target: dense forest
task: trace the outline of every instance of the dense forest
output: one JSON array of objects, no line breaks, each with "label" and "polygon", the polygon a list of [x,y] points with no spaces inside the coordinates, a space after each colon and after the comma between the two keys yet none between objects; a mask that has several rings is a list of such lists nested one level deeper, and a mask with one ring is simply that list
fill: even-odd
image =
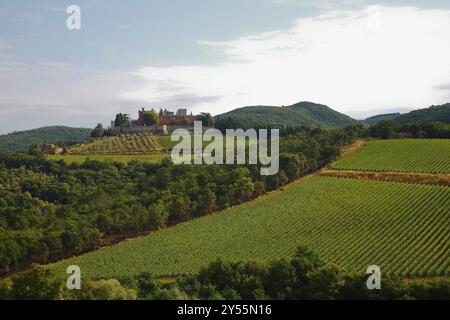
[{"label": "dense forest", "polygon": [[396,118],[402,114],[398,113],[389,113],[387,114],[382,114],[369,117],[365,119],[364,120],[365,123],[369,125],[374,125],[383,120],[392,120]]},{"label": "dense forest", "polygon": [[383,120],[364,130],[363,137],[372,138],[390,139],[395,138],[410,138],[443,139],[450,139],[450,124],[437,122],[431,123],[414,123],[400,124],[394,120]]},{"label": "dense forest", "polygon": [[34,144],[40,146],[46,143],[51,143],[63,146],[68,143],[76,143],[84,141],[90,136],[92,129],[82,128],[75,128],[60,126],[52,126],[50,127],[45,127],[24,131],[16,132],[5,135],[0,135],[0,152],[23,151],[28,150],[29,146]]},{"label": "dense forest", "polygon": [[152,300],[200,299],[205,300],[287,300],[333,300],[337,299],[346,300],[411,300],[450,299],[450,281],[446,279],[432,281],[420,280],[406,281],[398,277],[383,275],[381,282],[382,290],[368,290],[366,285],[369,274],[351,274],[333,265],[324,263],[316,253],[305,247],[300,247],[292,258],[285,258],[266,263],[256,261],[230,262],[218,259],[203,268],[196,274],[179,276],[173,281],[162,281],[145,272],[133,277],[118,279],[82,280],[81,290],[68,290],[61,279],[54,276],[50,270],[37,266],[8,280],[0,281],[0,300],[10,299],[83,300],[129,300],[133,299]]},{"label": "dense forest", "polygon": [[450,124],[450,103],[445,104],[422,109],[412,111],[406,114],[401,115],[395,118],[395,121],[400,124],[422,123],[439,122]]},{"label": "dense forest", "polygon": [[357,123],[357,121],[324,105],[307,102],[301,102],[293,105],[281,107],[269,106],[254,106],[239,108],[229,112],[214,117],[214,121],[216,128],[222,129],[231,128],[251,128],[270,127],[274,128],[297,127],[306,126],[312,128],[334,128],[352,125]]},{"label": "dense forest", "polygon": [[359,125],[342,129],[326,130],[316,129],[312,130],[306,129],[280,139],[280,169],[277,175],[262,177],[258,165],[239,166],[235,165],[174,165],[167,159],[157,164],[132,161],[127,164],[93,161],[89,161],[79,164],[48,160],[33,149],[27,154],[0,154],[0,268],[4,271],[19,269],[22,264],[32,261],[44,262],[48,259],[67,257],[79,253],[88,248],[97,248],[107,236],[126,235],[160,228],[242,203],[318,169],[336,158],[339,154],[341,147],[350,143],[361,134],[362,129]]}]

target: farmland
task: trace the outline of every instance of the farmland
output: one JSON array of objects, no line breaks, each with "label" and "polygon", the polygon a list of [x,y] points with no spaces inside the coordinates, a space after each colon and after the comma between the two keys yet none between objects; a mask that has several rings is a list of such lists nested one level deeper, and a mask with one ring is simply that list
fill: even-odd
[{"label": "farmland", "polygon": [[369,171],[375,171],[380,172],[384,171],[444,174],[450,173],[450,140],[386,140],[368,141],[359,152],[354,153],[338,161],[331,166],[331,169],[342,170]]},{"label": "farmland", "polygon": [[89,143],[77,145],[69,148],[68,153],[71,154],[78,154],[82,155],[91,154],[110,154],[133,155],[138,155],[152,153],[160,151],[161,148],[156,138],[150,135],[130,135],[128,136],[118,136],[101,138]]},{"label": "farmland", "polygon": [[169,155],[163,152],[163,147],[159,142],[160,139],[167,144],[167,137],[170,142],[170,136],[135,135],[127,135],[125,136],[104,137],[88,143],[84,143],[73,146],[67,150],[67,154],[61,155],[50,155],[48,159],[57,160],[63,160],[67,163],[81,163],[87,160],[110,161],[115,161],[125,163],[134,160],[148,162],[158,162]]},{"label": "farmland", "polygon": [[450,188],[443,186],[419,185],[391,182],[386,182],[315,176],[301,179],[283,190],[276,191],[257,200],[220,212],[156,232],[148,236],[127,241],[117,245],[63,261],[52,266],[60,276],[65,276],[65,266],[72,264],[79,265],[85,277],[105,278],[131,276],[147,270],[156,275],[171,275],[194,272],[218,257],[233,260],[270,260],[291,255],[299,245],[306,245],[313,249],[324,259],[348,270],[363,273],[368,265],[378,264],[385,273],[418,276],[450,275]]},{"label": "farmland", "polygon": [[82,163],[87,160],[108,161],[112,161],[116,162],[127,163],[130,161],[135,160],[145,162],[157,163],[164,158],[169,156],[163,153],[151,153],[149,154],[136,155],[106,154],[90,154],[84,155],[74,154],[56,155],[52,155],[48,156],[49,159],[54,160],[64,160],[67,164],[74,163]]}]

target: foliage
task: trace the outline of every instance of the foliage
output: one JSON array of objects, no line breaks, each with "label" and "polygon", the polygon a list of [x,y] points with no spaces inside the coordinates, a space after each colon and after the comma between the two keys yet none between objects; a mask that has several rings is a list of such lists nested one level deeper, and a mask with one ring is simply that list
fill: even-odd
[{"label": "foliage", "polygon": [[389,113],[387,114],[383,114],[377,115],[364,119],[364,122],[370,125],[375,125],[379,122],[383,120],[392,120],[396,118],[402,114],[398,113]]},{"label": "foliage", "polygon": [[317,254],[305,247],[300,247],[290,259],[282,258],[267,263],[251,262],[232,262],[219,259],[212,262],[206,267],[202,268],[198,274],[179,277],[176,284],[193,299],[237,299],[256,300],[260,299],[295,300],[344,300],[348,299],[355,300],[388,300],[421,299],[450,299],[450,280],[442,280],[435,282],[418,281],[406,282],[397,276],[383,275],[381,281],[381,290],[367,290],[366,283],[368,275],[348,273],[321,260]]},{"label": "foliage", "polygon": [[404,114],[396,118],[395,121],[400,124],[417,123],[421,123],[440,122],[450,124],[450,103],[445,104],[436,106],[432,106],[428,108],[423,109],[415,110],[406,114]]},{"label": "foliage", "polygon": [[62,289],[61,282],[54,278],[50,270],[37,266],[33,266],[31,269],[24,273],[18,275],[13,278],[13,283],[11,289],[10,295],[13,299],[24,300],[59,300],[61,297]]},{"label": "foliage", "polygon": [[92,130],[84,128],[73,128],[61,126],[55,126],[51,127],[45,127],[31,130],[16,132],[0,136],[0,152],[27,151],[31,145],[38,146],[45,144],[55,144],[62,146],[84,141],[89,137]]},{"label": "foliage", "polygon": [[116,127],[120,127],[124,126],[125,127],[129,126],[130,122],[130,119],[129,114],[125,114],[119,113],[118,115],[117,113],[115,119],[114,124]]},{"label": "foliage", "polygon": [[94,138],[99,138],[103,137],[105,133],[105,129],[104,129],[102,124],[100,122],[94,129],[91,133],[91,137]]},{"label": "foliage", "polygon": [[107,279],[109,280],[87,281],[82,281],[82,290],[66,290],[65,295],[65,299],[82,300],[133,300],[137,299],[137,293],[135,290],[127,288],[121,284],[118,280],[114,279]]},{"label": "foliage", "polygon": [[349,273],[331,264],[327,264],[313,251],[301,245],[289,258],[281,258],[265,262],[249,260],[234,262],[218,258],[205,266],[198,272],[191,275],[182,275],[172,280],[159,279],[148,272],[143,272],[133,277],[114,279],[82,280],[81,290],[63,289],[62,281],[55,280],[54,275],[50,270],[35,266],[28,271],[5,281],[0,280],[0,300],[11,299],[27,299],[52,300],[56,299],[73,300],[129,300],[140,299],[159,300],[218,299],[237,300],[241,299],[252,300],[270,299],[311,300],[406,300],[416,299],[421,300],[450,299],[450,281],[445,278],[437,280],[405,280],[399,277],[383,274],[381,278],[381,290],[368,290],[366,286],[368,274],[358,273]]},{"label": "foliage", "polygon": [[143,114],[143,120],[144,124],[148,126],[157,125],[159,124],[159,118],[158,113],[154,110],[153,109],[149,111],[145,111]]},{"label": "foliage", "polygon": [[214,119],[211,115],[210,113],[202,113],[198,116],[198,120],[202,122],[202,125],[206,127],[215,125],[214,124]]},{"label": "foliage", "polygon": [[215,126],[221,130],[235,128],[241,128],[245,129],[250,128],[276,128],[299,127],[306,126],[312,128],[331,128],[342,127],[357,124],[357,121],[326,106],[309,102],[301,102],[290,106],[283,107],[263,106],[253,106],[240,108],[220,115],[215,117]]}]

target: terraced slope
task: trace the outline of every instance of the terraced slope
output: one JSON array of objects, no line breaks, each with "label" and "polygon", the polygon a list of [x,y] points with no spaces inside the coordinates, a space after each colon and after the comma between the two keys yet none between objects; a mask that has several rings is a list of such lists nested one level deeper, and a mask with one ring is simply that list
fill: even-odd
[{"label": "terraced slope", "polygon": [[291,255],[299,245],[307,245],[318,252],[322,258],[352,271],[363,273],[370,264],[380,265],[382,272],[417,276],[450,275],[450,188],[443,186],[420,185],[316,176],[300,180],[287,188],[252,202],[218,213],[160,231],[152,235],[132,240],[59,263],[53,266],[59,275],[64,276],[67,265],[75,264],[80,266],[84,276],[102,278],[131,276],[147,270],[157,275],[170,275],[194,272],[218,257],[234,260],[268,260]]},{"label": "terraced slope", "polygon": [[423,173],[446,174],[450,173],[450,140],[424,140],[385,140],[369,141],[358,151],[342,159],[331,165],[331,169],[340,170],[374,171],[383,172],[389,171],[396,172],[410,172]]},{"label": "terraced slope", "polygon": [[68,151],[69,154],[81,154],[79,155],[91,154],[102,155],[100,154],[125,155],[145,154],[147,153],[158,152],[161,148],[156,138],[150,135],[130,135],[128,136],[123,136],[105,137],[94,141],[90,143],[78,145],[70,148]]}]

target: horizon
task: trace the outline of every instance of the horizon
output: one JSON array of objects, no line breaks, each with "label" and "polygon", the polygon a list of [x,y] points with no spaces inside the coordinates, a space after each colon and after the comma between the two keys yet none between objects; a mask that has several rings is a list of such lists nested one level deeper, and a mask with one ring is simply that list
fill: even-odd
[{"label": "horizon", "polygon": [[[91,127],[85,126],[74,126],[58,124],[50,124],[38,127],[34,127],[20,130],[14,130],[9,132],[3,133],[0,130],[0,135],[5,135],[23,132],[26,131],[37,130],[42,128],[51,127],[66,127],[80,129],[93,129],[97,123]],[[427,109],[437,105],[431,105],[426,107],[417,109],[395,109],[400,111],[398,111],[383,113],[378,113],[368,116],[364,118],[356,118],[344,113],[340,113],[350,117],[354,120],[359,121],[363,121],[367,119],[379,116],[386,115],[396,114],[403,115],[416,110]],[[271,107],[280,108],[292,106],[276,105],[271,106],[267,105],[256,105],[252,106],[244,106],[233,109],[225,112],[225,113],[239,109],[243,108],[254,107]],[[152,108],[138,107],[137,112],[142,108],[144,108],[148,111],[149,110],[153,110],[157,111],[164,108]],[[293,104],[294,105],[300,103],[309,103],[322,105],[320,103],[316,103],[311,101],[300,101]],[[101,123],[105,128],[110,126],[110,122],[106,123]],[[130,114],[131,119],[137,118]],[[176,111],[176,109],[167,109],[170,111]],[[326,106],[333,110],[338,111],[328,106]],[[191,112],[187,108],[188,113]],[[449,102],[442,104],[449,104]],[[217,115],[222,115],[221,113]]]},{"label": "horizon", "polygon": [[0,121],[0,134],[56,125],[92,128],[98,123],[106,125],[119,112],[133,114],[141,107],[174,110],[185,107],[194,113],[208,112],[215,116],[244,106],[267,105],[281,106],[306,101],[322,104],[358,120],[381,114],[409,111],[447,103],[450,99],[450,62],[446,57],[450,56],[450,2],[437,0],[429,1],[387,1],[353,0],[348,1],[264,0],[250,2],[242,0],[200,2],[196,1],[150,1],[135,0],[130,3],[113,3],[103,0],[94,3],[84,0],[74,3],[81,8],[81,30],[69,30],[66,26],[68,1],[41,0],[30,3],[22,1],[4,4],[0,10],[0,103],[2,114]]}]

